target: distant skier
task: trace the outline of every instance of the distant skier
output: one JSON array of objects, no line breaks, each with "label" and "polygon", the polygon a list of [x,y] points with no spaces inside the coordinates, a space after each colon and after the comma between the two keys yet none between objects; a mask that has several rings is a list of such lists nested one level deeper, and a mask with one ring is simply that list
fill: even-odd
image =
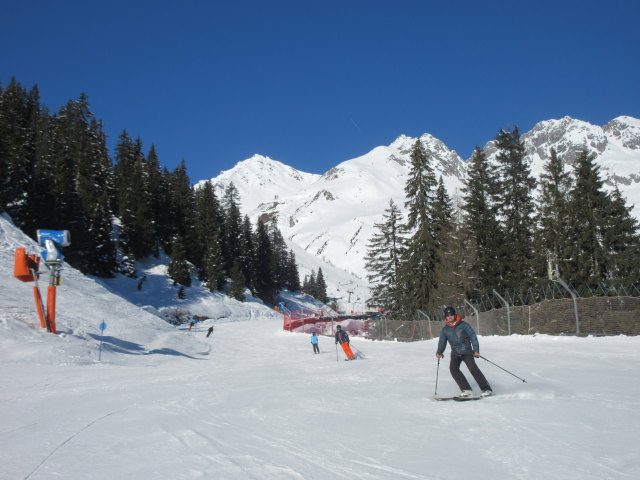
[{"label": "distant skier", "polygon": [[212,326],[210,326],[207,332],[206,336],[207,338],[213,333],[214,327]]},{"label": "distant skier", "polygon": [[190,332],[195,324],[194,320],[193,322],[192,320],[189,325],[188,329]]},{"label": "distant skier", "polygon": [[311,336],[311,343],[313,347],[313,350],[315,354],[319,354],[320,352],[318,342],[318,337],[316,333],[314,331]]},{"label": "distant skier", "polygon": [[481,397],[492,395],[492,390],[488,382],[476,364],[474,357],[480,357],[478,340],[474,330],[469,324],[461,320],[461,316],[457,315],[454,308],[449,306],[445,308],[444,312],[445,318],[445,325],[440,334],[436,357],[442,358],[448,340],[451,350],[450,371],[452,375],[462,392],[458,397],[469,397],[474,394],[469,383],[464,375],[460,370],[461,363],[463,360],[482,391]]},{"label": "distant skier", "polygon": [[349,344],[350,343],[348,334],[344,331],[342,329],[340,325],[337,325],[337,330],[335,334],[335,343],[340,344],[348,360],[355,360],[355,356],[352,351]]}]

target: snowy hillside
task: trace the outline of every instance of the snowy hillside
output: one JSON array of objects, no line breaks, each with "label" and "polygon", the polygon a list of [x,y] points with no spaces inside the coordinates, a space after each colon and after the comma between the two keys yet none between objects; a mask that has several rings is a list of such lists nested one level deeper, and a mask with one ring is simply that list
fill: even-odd
[{"label": "snowy hillside", "polygon": [[[415,139],[402,135],[390,145],[377,147],[365,155],[341,163],[320,176],[300,172],[266,157],[255,156],[212,179],[220,191],[232,180],[240,192],[243,210],[255,221],[260,215],[277,215],[282,233],[297,253],[301,276],[309,273],[319,262],[323,269],[332,267],[333,275],[326,275],[329,296],[341,297],[335,286],[345,281],[334,276],[348,277],[350,285],[356,285],[362,300],[368,297],[364,259],[368,242],[374,232],[374,224],[379,223],[390,199],[404,210],[404,188],[409,168],[409,153]],[[531,131],[522,135],[534,175],[539,176],[552,147],[571,164],[585,144],[595,155],[608,189],[617,184],[630,205],[635,204],[634,214],[640,219],[640,120],[630,117],[618,117],[602,127],[566,117],[559,120],[549,120],[538,123]],[[419,138],[431,156],[437,177],[442,176],[449,193],[453,200],[458,199],[467,164],[440,140],[426,134]],[[484,146],[489,158],[496,152],[492,141]]]},{"label": "snowy hillside", "polygon": [[[477,402],[432,402],[432,394],[457,394],[446,360],[438,367],[435,359],[436,341],[408,343],[374,342],[351,338],[359,360],[345,363],[330,337],[320,338],[321,355],[313,355],[308,335],[283,332],[281,319],[266,307],[217,299],[228,311],[227,316],[199,323],[191,330],[173,327],[68,267],[63,271],[63,283],[58,289],[58,336],[39,327],[29,285],[12,277],[14,247],[36,248],[4,218],[0,218],[0,401],[0,478],[32,480],[59,478],[74,480],[176,480],[199,479],[233,480],[354,479],[379,480],[458,480],[462,478],[624,480],[640,477],[639,432],[640,388],[633,379],[640,367],[640,337],[583,338],[538,336],[479,337],[483,356],[526,379],[526,384],[480,359],[480,365],[497,395]],[[148,304],[174,303],[147,279]],[[101,321],[108,325],[101,339],[98,325]],[[209,326],[215,327],[212,337],[205,337]]]}]

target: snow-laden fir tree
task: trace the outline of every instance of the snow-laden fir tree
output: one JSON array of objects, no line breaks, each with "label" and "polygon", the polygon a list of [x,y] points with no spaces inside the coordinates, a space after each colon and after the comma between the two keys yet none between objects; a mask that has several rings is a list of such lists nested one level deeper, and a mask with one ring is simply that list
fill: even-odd
[{"label": "snow-laden fir tree", "polygon": [[293,292],[298,291],[301,289],[298,267],[296,262],[296,258],[293,251],[290,249],[286,261],[285,269],[286,273],[285,286],[288,290]]},{"label": "snow-laden fir tree", "polygon": [[225,271],[230,275],[232,267],[236,259],[240,257],[241,253],[241,243],[237,240],[241,237],[242,223],[242,216],[240,210],[240,195],[234,184],[230,183],[226,188],[221,202],[224,218],[221,240],[222,253],[225,260]]},{"label": "snow-laden fir tree", "polygon": [[543,172],[540,176],[540,183],[539,196],[537,202],[537,228],[535,236],[535,249],[536,253],[535,270],[537,278],[546,278],[548,271],[548,263],[551,262],[552,268],[558,267],[561,276],[565,276],[570,272],[567,266],[568,256],[568,248],[570,241],[567,235],[567,230],[569,222],[569,212],[568,208],[571,179],[570,173],[566,170],[564,160],[559,156],[553,147],[550,151],[549,160],[545,163]]},{"label": "snow-laden fir tree", "polygon": [[234,262],[231,272],[231,287],[229,293],[229,295],[239,301],[245,301],[245,296],[244,291],[246,287],[244,275],[242,271],[240,259],[238,257]]},{"label": "snow-laden fir tree", "polygon": [[436,272],[438,252],[438,229],[434,211],[434,207],[436,188],[436,181],[430,157],[419,139],[415,142],[410,155],[411,165],[405,187],[405,193],[406,199],[405,206],[408,212],[407,222],[408,240],[398,281],[402,295],[402,310],[406,313],[413,313],[418,309],[429,309],[434,290],[437,286]]},{"label": "snow-laden fir tree", "polygon": [[[220,207],[213,187],[210,181],[206,181],[202,187],[194,192],[195,209],[194,218],[194,248],[196,251],[193,257],[201,256],[201,260],[194,264],[202,271],[204,268],[205,259],[211,256],[211,244],[215,242],[215,255],[221,255],[221,247],[219,244],[219,240],[221,233],[221,216]],[[216,264],[216,268],[222,268],[222,273],[224,276],[225,266],[224,260],[221,265]],[[215,274],[215,284],[218,289],[218,276]]]},{"label": "snow-laden fir tree", "polygon": [[177,235],[172,244],[172,252],[171,259],[168,266],[168,273],[174,282],[174,284],[179,284],[185,287],[191,287],[191,272],[186,257],[185,249],[183,241],[181,237]]},{"label": "snow-laden fir tree", "polygon": [[478,293],[492,290],[500,285],[499,250],[501,235],[497,217],[497,208],[495,198],[497,190],[497,177],[494,166],[490,163],[482,149],[476,146],[469,161],[466,178],[462,189],[464,202],[462,207],[466,214],[465,219],[469,236],[469,248],[473,250],[472,264],[468,266],[472,277],[476,281],[471,282],[471,293]]},{"label": "snow-laden fir tree", "polygon": [[186,259],[195,264],[201,262],[200,251],[193,245],[196,241],[194,230],[194,221],[195,203],[194,194],[185,163],[183,159],[180,164],[170,174],[168,179],[170,203],[169,204],[169,213],[172,220],[170,225],[172,238],[178,235],[181,237],[185,250]]},{"label": "snow-laden fir tree", "polygon": [[273,251],[271,243],[271,238],[268,226],[262,219],[258,219],[257,225],[254,237],[255,249],[254,259],[256,276],[254,286],[257,296],[266,302],[272,302],[275,295],[277,293],[278,287],[275,281],[275,268]]},{"label": "snow-laden fir tree", "polygon": [[246,214],[243,219],[240,238],[239,238],[241,247],[240,252],[240,263],[246,285],[251,291],[255,290],[256,277],[255,248],[254,232],[248,216]]},{"label": "snow-laden fir tree", "polygon": [[405,248],[406,238],[404,219],[400,210],[391,199],[383,214],[381,223],[374,224],[375,231],[367,246],[367,253],[365,257],[365,267],[368,273],[367,277],[371,286],[371,296],[367,301],[367,306],[397,313],[401,307],[401,294],[398,283],[398,277]]},{"label": "snow-laden fir tree", "polygon": [[576,161],[574,168],[574,185],[570,192],[569,213],[570,222],[567,231],[567,236],[572,240],[566,256],[568,265],[569,279],[577,283],[589,283],[596,284],[605,280],[607,276],[607,254],[604,242],[606,221],[605,217],[609,202],[600,177],[600,170],[594,161],[594,156],[585,148],[581,153]]},{"label": "snow-laden fir tree", "polygon": [[631,207],[627,206],[624,198],[616,186],[610,195],[608,209],[605,215],[604,242],[608,255],[607,267],[609,278],[628,284],[640,282],[640,236],[638,232],[638,221],[631,215]]},{"label": "snow-laden fir tree", "polygon": [[219,290],[224,287],[225,279],[225,275],[224,260],[222,256],[218,235],[214,234],[212,237],[208,238],[205,244],[205,251],[202,263],[201,273],[200,277],[210,292],[211,291]]},{"label": "snow-laden fir tree", "polygon": [[315,281],[315,292],[314,297],[323,303],[328,303],[327,291],[327,287],[325,279],[321,268],[319,266]]},{"label": "snow-laden fir tree", "polygon": [[501,238],[498,263],[501,268],[501,279],[503,288],[521,288],[530,284],[533,280],[533,233],[535,229],[535,208],[533,196],[536,186],[536,179],[532,176],[529,163],[526,159],[524,146],[517,127],[510,131],[500,130],[495,139],[495,145],[497,149],[496,159],[499,173],[497,196]]},{"label": "snow-laden fir tree", "polygon": [[0,212],[5,211],[11,215],[15,224],[21,228],[26,228],[30,235],[35,234],[35,222],[28,222],[33,214],[33,194],[39,193],[31,188],[34,183],[34,167],[37,157],[37,145],[42,116],[37,85],[29,92],[13,77],[4,91],[0,85]]},{"label": "snow-laden fir tree", "polygon": [[438,231],[438,258],[437,273],[438,287],[434,294],[434,303],[438,305],[461,305],[468,292],[469,286],[469,261],[472,251],[469,247],[469,235],[462,219],[462,213],[459,206],[455,209],[443,183],[442,177],[439,177],[434,208],[435,218]]}]

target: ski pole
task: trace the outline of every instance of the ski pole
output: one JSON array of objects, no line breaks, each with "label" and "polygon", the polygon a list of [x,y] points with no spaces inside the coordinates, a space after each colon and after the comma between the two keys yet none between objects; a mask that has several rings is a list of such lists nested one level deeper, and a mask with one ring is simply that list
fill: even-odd
[{"label": "ski pole", "polygon": [[364,359],[365,357],[365,356],[363,352],[353,345],[350,346],[357,351]]},{"label": "ski pole", "polygon": [[481,355],[480,354],[480,358],[481,358],[497,367],[506,372],[525,383],[527,383],[525,379],[521,378],[505,369],[502,367],[487,359]]},{"label": "ski pole", "polygon": [[437,372],[436,377],[435,388],[434,395],[437,395],[437,390],[438,378],[439,372],[440,358],[438,358],[437,367]]},{"label": "ski pole", "polygon": [[335,344],[336,352],[336,362],[340,361],[338,359],[338,350],[337,343]]}]

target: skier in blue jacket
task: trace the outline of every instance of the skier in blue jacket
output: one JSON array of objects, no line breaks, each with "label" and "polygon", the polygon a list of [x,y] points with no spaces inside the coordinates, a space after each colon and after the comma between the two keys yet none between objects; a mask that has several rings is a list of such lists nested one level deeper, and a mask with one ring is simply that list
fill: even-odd
[{"label": "skier in blue jacket", "polygon": [[478,384],[482,392],[481,396],[483,397],[492,395],[492,390],[488,382],[475,362],[475,358],[480,356],[478,339],[474,330],[469,324],[461,320],[461,316],[457,315],[453,307],[448,307],[444,310],[445,318],[445,325],[440,334],[436,357],[443,358],[443,353],[448,342],[451,348],[450,372],[461,390],[460,397],[469,397],[474,394],[469,383],[464,375],[460,370],[461,363],[464,361],[475,380]]},{"label": "skier in blue jacket", "polygon": [[313,349],[315,354],[319,354],[320,352],[318,342],[318,338],[316,333],[314,331],[311,336],[311,344],[313,345]]}]

